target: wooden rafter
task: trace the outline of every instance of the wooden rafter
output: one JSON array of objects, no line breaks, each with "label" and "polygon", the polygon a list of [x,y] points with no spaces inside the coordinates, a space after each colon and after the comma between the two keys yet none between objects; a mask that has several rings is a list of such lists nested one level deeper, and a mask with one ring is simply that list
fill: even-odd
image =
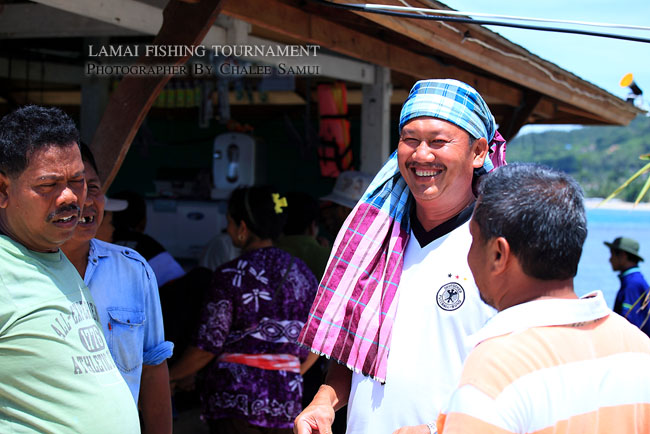
[{"label": "wooden rafter", "polygon": [[[318,45],[345,55],[389,68],[393,71],[416,79],[453,77],[471,84],[492,104],[507,105],[516,109],[529,91],[542,95],[529,119],[547,119],[552,122],[556,104],[571,106],[578,113],[583,113],[586,119],[600,119],[601,123],[628,124],[640,111],[603,90],[556,66],[533,55],[521,47],[480,26],[468,24],[447,25],[443,23],[393,17],[359,12],[354,14],[379,27],[373,32],[358,31],[369,26],[346,26],[341,24],[343,17],[350,19],[350,13],[341,13],[336,20],[328,8],[308,3],[306,8],[297,8],[292,0],[267,0],[265,14],[259,14],[259,3],[255,0],[225,0],[223,13],[253,24],[255,28],[290,39]],[[430,6],[429,0],[414,0],[413,6]],[[389,4],[395,4],[394,0],[376,0]],[[388,34],[396,35],[400,38],[383,37]]]},{"label": "wooden rafter", "polygon": [[445,64],[429,56],[421,55],[402,47],[394,45],[326,19],[316,14],[310,13],[277,0],[265,0],[265,9],[263,14],[259,13],[259,0],[224,0],[223,13],[248,22],[256,26],[284,36],[314,44],[351,57],[386,67],[418,79],[454,77],[470,84],[481,92],[510,105],[517,106],[523,95],[520,90],[503,82],[486,78],[452,65]]},{"label": "wooden rafter", "polygon": [[514,108],[506,123],[500,126],[500,132],[506,140],[511,140],[526,123],[528,123],[528,119],[535,110],[541,99],[541,95],[535,92],[529,92],[524,97],[520,105]]},{"label": "wooden rafter", "polygon": [[[557,100],[571,105],[611,123],[626,124],[638,114],[638,110],[629,107],[621,100],[590,84],[550,63],[539,58],[503,38],[496,36],[488,30],[476,25],[464,24],[448,24],[417,19],[400,18],[384,15],[362,12],[353,12],[373,22],[411,38],[436,50],[442,51],[453,57],[473,65],[479,66],[487,72],[506,80]],[[415,0],[409,4],[415,7],[426,7],[431,5]],[[388,4],[398,4],[391,0],[376,0],[375,3]],[[344,4],[347,0],[332,0]]]},{"label": "wooden rafter", "polygon": [[[155,76],[149,75],[140,76],[130,75],[125,76],[111,97],[91,144],[92,148],[99,166],[99,174],[103,181],[106,190],[116,175],[127,153],[133,139],[146,115],[160,92],[172,75],[168,74]],[[170,0],[163,12],[163,23],[152,45],[195,45],[201,42],[219,14],[222,6],[222,0],[203,0],[199,3],[192,4],[175,0]],[[136,64],[145,65],[183,65],[190,56],[180,57],[141,57]]]}]

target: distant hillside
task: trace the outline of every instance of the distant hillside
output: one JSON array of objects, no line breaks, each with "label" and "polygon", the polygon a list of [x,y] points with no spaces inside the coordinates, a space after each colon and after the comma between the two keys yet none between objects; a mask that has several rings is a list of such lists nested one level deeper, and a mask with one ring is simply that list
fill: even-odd
[{"label": "distant hillside", "polygon": [[[532,162],[541,163],[564,171],[572,175],[580,182],[588,197],[605,197],[648,162],[637,158],[643,154],[650,153],[650,117],[639,116],[626,127],[592,126],[566,132],[552,131],[523,135],[508,143],[507,154],[507,162]],[[648,175],[646,174],[636,180],[616,197],[633,202],[641,189]],[[648,194],[643,200],[648,202]]]}]

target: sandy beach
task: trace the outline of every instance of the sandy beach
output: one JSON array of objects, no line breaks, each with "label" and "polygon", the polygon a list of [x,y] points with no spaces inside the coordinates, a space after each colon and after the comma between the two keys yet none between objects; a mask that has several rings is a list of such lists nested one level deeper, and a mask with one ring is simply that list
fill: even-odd
[{"label": "sandy beach", "polygon": [[612,199],[605,203],[601,205],[603,198],[585,198],[585,204],[586,208],[591,209],[597,208],[604,209],[631,210],[650,211],[650,203],[646,202],[640,202],[637,206],[632,202],[626,202],[616,198]]}]

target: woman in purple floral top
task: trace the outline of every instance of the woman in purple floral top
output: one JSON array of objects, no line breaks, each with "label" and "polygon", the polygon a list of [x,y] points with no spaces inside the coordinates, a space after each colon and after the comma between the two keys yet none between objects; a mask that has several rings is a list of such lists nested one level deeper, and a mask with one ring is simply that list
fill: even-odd
[{"label": "woman in purple floral top", "polygon": [[202,403],[202,416],[209,423],[211,433],[255,432],[270,433],[290,433],[295,417],[301,412],[302,380],[301,374],[315,358],[295,343],[308,314],[316,292],[318,281],[302,261],[279,249],[272,246],[272,241],[280,234],[285,214],[286,200],[265,186],[236,189],[229,200],[227,231],[236,246],[242,250],[241,256],[216,269],[205,304],[194,344],[170,371],[170,379],[176,380],[192,374],[205,367],[197,381]]}]

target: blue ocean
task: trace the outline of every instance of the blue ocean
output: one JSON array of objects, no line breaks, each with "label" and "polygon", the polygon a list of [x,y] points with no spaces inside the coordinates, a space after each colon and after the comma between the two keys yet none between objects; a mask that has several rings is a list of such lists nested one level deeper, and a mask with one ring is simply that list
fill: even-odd
[{"label": "blue ocean", "polygon": [[602,243],[606,241],[610,242],[620,235],[636,239],[640,244],[639,254],[646,260],[640,263],[641,271],[649,282],[650,280],[650,211],[646,210],[595,209],[587,209],[588,225],[588,233],[575,282],[575,287],[577,295],[583,295],[594,290],[601,290],[609,306],[612,307],[618,289],[620,285],[617,275],[611,268],[609,261],[609,249]]}]

